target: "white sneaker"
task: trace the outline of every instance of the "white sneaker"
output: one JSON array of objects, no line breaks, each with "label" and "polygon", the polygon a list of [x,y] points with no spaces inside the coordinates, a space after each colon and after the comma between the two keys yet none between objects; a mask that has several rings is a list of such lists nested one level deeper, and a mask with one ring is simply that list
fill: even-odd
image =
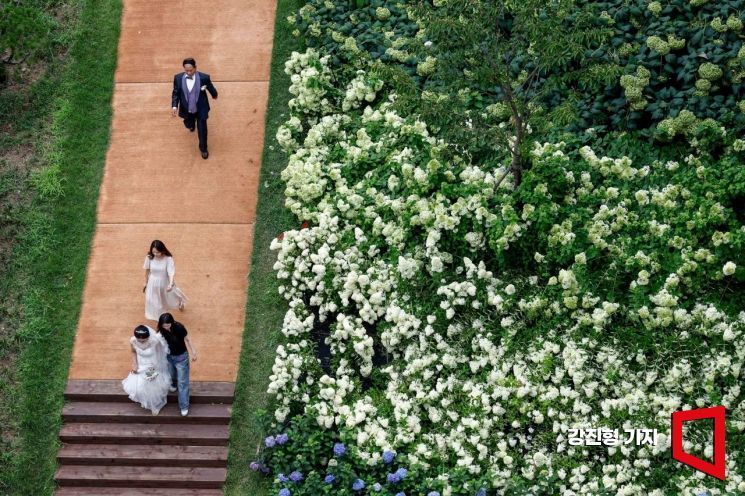
[{"label": "white sneaker", "polygon": [[169,388],[169,392],[176,392],[177,390],[177,388],[173,386],[170,386]]},{"label": "white sneaker", "polygon": [[189,411],[188,409],[182,409],[181,412],[181,416],[187,416]]}]

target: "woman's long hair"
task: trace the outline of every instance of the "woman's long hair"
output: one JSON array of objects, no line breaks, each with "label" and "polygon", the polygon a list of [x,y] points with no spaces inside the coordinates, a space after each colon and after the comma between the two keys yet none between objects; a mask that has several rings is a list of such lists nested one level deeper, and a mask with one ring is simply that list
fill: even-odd
[{"label": "woman's long hair", "polygon": [[166,324],[170,324],[172,325],[175,321],[172,315],[172,314],[166,312],[166,313],[161,314],[158,321],[158,328],[159,332],[163,333],[164,331],[163,325]]},{"label": "woman's long hair", "polygon": [[165,256],[172,257],[172,253],[168,250],[163,242],[159,240],[154,240],[151,244],[147,256],[151,259],[155,258],[152,252],[153,248],[157,249],[160,252]]}]

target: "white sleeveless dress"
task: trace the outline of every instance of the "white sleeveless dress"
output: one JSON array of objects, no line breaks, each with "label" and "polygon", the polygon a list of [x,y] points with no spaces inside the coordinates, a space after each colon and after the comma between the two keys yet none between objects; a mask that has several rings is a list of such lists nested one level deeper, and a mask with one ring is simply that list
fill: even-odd
[{"label": "white sleeveless dress", "polygon": [[145,291],[145,318],[157,321],[161,314],[165,313],[172,309],[177,309],[182,301],[184,305],[188,300],[186,296],[175,284],[170,293],[167,289],[169,282],[169,275],[175,275],[175,265],[172,257],[168,257],[164,256],[159,259],[155,258],[151,259],[146,255],[143,268],[150,271]]},{"label": "white sleeveless dress", "polygon": [[138,369],[137,375],[131,372],[122,382],[123,389],[132,401],[139,403],[143,408],[148,409],[156,416],[165,405],[171,381],[170,373],[166,357],[168,352],[168,344],[160,334],[149,328],[150,336],[145,344],[138,342],[134,336],[130,338],[130,343],[137,355]]}]

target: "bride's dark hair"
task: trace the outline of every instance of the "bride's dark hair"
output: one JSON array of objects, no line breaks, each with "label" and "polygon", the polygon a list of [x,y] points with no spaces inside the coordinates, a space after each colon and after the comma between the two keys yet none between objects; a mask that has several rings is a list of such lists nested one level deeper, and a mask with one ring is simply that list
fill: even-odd
[{"label": "bride's dark hair", "polygon": [[134,330],[134,336],[139,339],[142,339],[149,338],[150,334],[150,333],[147,327],[143,325],[138,325]]}]

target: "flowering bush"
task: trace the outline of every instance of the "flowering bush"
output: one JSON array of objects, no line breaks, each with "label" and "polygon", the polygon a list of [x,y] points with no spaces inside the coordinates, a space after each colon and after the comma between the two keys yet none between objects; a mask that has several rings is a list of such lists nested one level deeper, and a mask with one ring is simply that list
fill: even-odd
[{"label": "flowering bush", "polygon": [[[609,157],[575,141],[534,144],[531,166],[517,190],[509,179],[498,184],[504,165],[474,163],[465,155],[454,155],[417,117],[400,115],[391,108],[396,96],[365,70],[337,73],[327,67],[331,60],[310,49],[286,65],[293,82],[292,114],[276,137],[290,156],[284,173],[287,207],[311,227],[290,231],[271,245],[278,253],[275,267],[288,308],[268,390],[277,397],[265,450],[256,468],[270,470],[282,494],[518,494],[692,494],[707,487],[713,495],[745,492],[742,451],[729,451],[727,483],[706,482],[670,460],[669,414],[677,410],[722,403],[729,411],[728,431],[733,435],[745,429],[744,400],[739,381],[745,355],[745,314],[736,294],[742,290],[745,231],[740,215],[745,181],[739,166],[743,145],[721,141],[717,160],[704,147],[679,160],[648,159],[639,163],[624,155]],[[655,428],[661,433],[657,446],[579,447],[568,444],[569,428]],[[705,436],[688,437],[686,450],[707,453]]]},{"label": "flowering bush", "polygon": [[[587,74],[574,84],[564,84],[548,94],[543,103],[549,107],[557,107],[556,101],[570,97],[577,102],[569,125],[574,131],[594,126],[646,130],[653,124],[688,110],[700,119],[711,118],[740,130],[745,122],[742,112],[733,112],[735,104],[743,98],[742,82],[745,53],[741,38],[744,0],[717,2],[679,0],[668,2],[635,0],[589,2],[597,19],[605,19],[612,30],[611,38],[586,54],[582,64]],[[333,64],[341,70],[365,69],[374,60],[401,68],[421,90],[447,92],[440,80],[430,78],[436,59],[431,56],[426,24],[416,18],[413,7],[419,2],[404,0],[395,2],[369,1],[360,6],[350,2],[311,0],[289,21],[312,47],[325,49],[332,54]],[[473,85],[485,105],[495,103],[494,91]],[[590,76],[602,75],[606,82],[600,87],[590,83]],[[522,70],[531,70],[518,64],[513,70],[515,79],[520,80]],[[433,8],[439,8],[452,2],[434,1]]]},{"label": "flowering bush", "polygon": [[[601,126],[575,134],[530,135],[529,162],[518,186],[508,174],[510,151],[485,156],[460,143],[448,142],[418,114],[407,113],[381,64],[403,68],[419,86],[421,104],[458,99],[503,127],[511,114],[504,103],[492,101],[478,88],[451,95],[432,78],[438,59],[427,54],[426,28],[417,24],[406,3],[309,1],[292,20],[310,44],[306,53],[294,53],[284,68],[291,79],[290,115],[275,137],[289,158],[283,174],[286,207],[308,226],[273,241],[280,292],[288,304],[268,390],[276,399],[266,423],[264,450],[250,468],[271,475],[276,494],[457,495],[536,494],[591,495],[745,494],[745,398],[740,385],[745,353],[745,311],[740,295],[745,288],[745,171],[745,141],[736,137],[744,102],[734,85],[745,57],[738,34],[743,27],[729,2],[595,2],[617,31],[610,45],[591,56],[608,57],[625,68],[619,84],[588,94],[587,114],[578,116],[569,128],[627,118],[628,127],[648,126],[659,140],[653,146],[632,135],[605,134]],[[670,413],[714,404],[727,407],[727,480],[706,479],[670,459]],[[569,443],[570,429],[657,429],[656,445],[576,446]],[[695,427],[686,431],[685,450],[706,458],[712,457],[710,435]],[[674,15],[696,10],[698,22],[682,25]],[[679,73],[675,89],[664,89],[673,73]]]},{"label": "flowering bush", "polygon": [[[662,2],[643,0],[592,2],[597,13],[612,20],[614,31],[612,39],[587,55],[587,61],[604,61],[609,75],[621,70],[620,86],[625,90],[620,94],[618,84],[609,84],[604,88],[587,87],[581,96],[580,111],[572,125],[576,130],[601,125],[626,129],[647,129],[652,124],[677,115],[684,110],[692,111],[699,119],[712,118],[740,129],[745,121],[740,113],[733,112],[735,103],[742,98],[741,80],[745,74],[742,64],[741,16],[745,1],[716,2],[689,0]],[[639,77],[641,72],[654,74],[652,78]]]},{"label": "flowering bush", "polygon": [[409,6],[415,4],[410,0],[387,2],[376,0],[355,3],[325,0],[308,0],[298,13],[288,17],[287,22],[294,28],[297,36],[303,35],[308,46],[331,53],[332,63],[341,70],[354,70],[366,68],[371,61],[379,60],[384,63],[397,65],[416,80],[419,79],[416,71],[419,58],[411,47],[421,45],[423,33],[408,11]]}]

